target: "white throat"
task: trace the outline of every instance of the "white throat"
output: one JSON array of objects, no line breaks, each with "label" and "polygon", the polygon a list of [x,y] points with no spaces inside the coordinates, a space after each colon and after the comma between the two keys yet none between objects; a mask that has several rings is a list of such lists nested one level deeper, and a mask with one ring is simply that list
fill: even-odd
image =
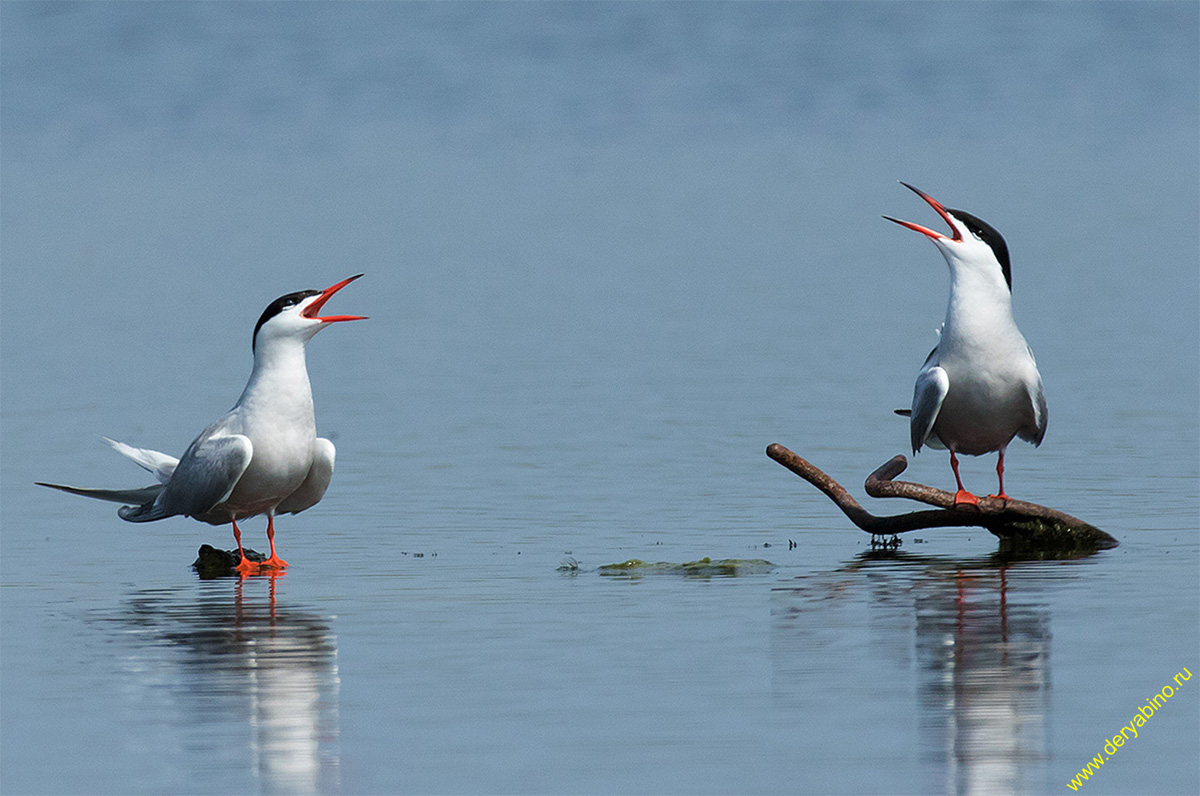
[{"label": "white throat", "polygon": [[958,257],[952,252],[944,252],[950,269],[951,279],[943,336],[993,337],[1005,335],[1017,329],[1013,318],[1011,293],[998,263],[991,261],[966,260]]},{"label": "white throat", "polygon": [[306,348],[304,340],[283,338],[260,342],[255,353],[253,369],[247,384],[236,405],[248,427],[263,423],[280,424],[297,430],[310,429],[315,435],[315,422],[311,389],[306,366]]}]

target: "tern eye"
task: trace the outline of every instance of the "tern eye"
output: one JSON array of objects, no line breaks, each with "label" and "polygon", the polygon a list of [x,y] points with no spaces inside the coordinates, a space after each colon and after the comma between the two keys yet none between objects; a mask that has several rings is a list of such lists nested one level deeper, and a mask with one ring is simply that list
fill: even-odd
[{"label": "tern eye", "polygon": [[983,236],[981,228],[975,224],[967,223],[965,225],[972,236],[977,240],[981,242],[985,242]]}]

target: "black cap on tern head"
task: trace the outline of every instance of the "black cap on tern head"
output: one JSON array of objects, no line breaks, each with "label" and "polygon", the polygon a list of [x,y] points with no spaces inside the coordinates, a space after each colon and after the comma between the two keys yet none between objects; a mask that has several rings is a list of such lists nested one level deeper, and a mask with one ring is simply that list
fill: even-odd
[{"label": "black cap on tern head", "polygon": [[965,211],[946,208],[949,213],[964,223],[968,230],[991,248],[1001,266],[1003,274],[1010,291],[1012,287],[1011,269],[1008,249],[1005,240],[997,230],[985,221]]},{"label": "black cap on tern head", "polygon": [[323,290],[305,290],[284,295],[272,302],[264,311],[256,325],[252,339],[252,350],[256,349],[257,335],[262,326],[276,316],[288,309],[310,298],[316,298],[307,304],[299,314],[300,318],[323,325],[332,323],[367,319],[366,316],[346,315],[335,315],[321,316],[317,314],[331,297],[347,285],[363,276],[362,273],[343,280]]},{"label": "black cap on tern head", "polygon": [[268,305],[258,320],[252,338],[252,352],[256,347],[257,335],[261,327],[269,320],[284,310],[297,304],[309,297],[321,295],[322,291],[316,290],[304,290],[287,294],[278,298]]},{"label": "black cap on tern head", "polygon": [[901,181],[901,183],[919,196],[936,211],[950,226],[952,235],[948,237],[921,225],[888,216],[882,216],[888,220],[927,236],[935,242],[946,241],[957,243],[962,241],[962,232],[956,221],[963,226],[976,238],[989,247],[1000,266],[1008,288],[1011,293],[1011,270],[1008,249],[1005,241],[997,230],[981,219],[965,211],[946,208],[934,198],[912,185]]}]

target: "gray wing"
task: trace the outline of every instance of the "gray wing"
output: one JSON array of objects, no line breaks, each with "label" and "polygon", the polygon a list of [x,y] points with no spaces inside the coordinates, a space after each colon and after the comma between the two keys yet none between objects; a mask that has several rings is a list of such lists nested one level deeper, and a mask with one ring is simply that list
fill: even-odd
[{"label": "gray wing", "polygon": [[297,490],[282,501],[276,509],[277,513],[298,513],[311,507],[321,500],[331,480],[335,461],[335,447],[329,439],[317,438],[314,445],[313,461],[306,479]]},{"label": "gray wing", "polygon": [[[1048,411],[1040,373],[1036,371],[1036,363],[1034,363],[1036,378],[1026,385],[1030,400],[1033,419],[1033,426],[1024,428],[1017,433],[1021,439],[1032,443],[1036,446],[1040,445],[1046,432],[1048,420]],[[1031,361],[1033,356],[1030,349]]]},{"label": "gray wing", "polygon": [[920,450],[929,438],[944,400],[949,390],[950,383],[948,375],[944,369],[935,365],[921,370],[915,384],[910,427],[912,448],[914,453]]},{"label": "gray wing", "polygon": [[[938,353],[938,346],[935,345],[923,363],[921,373],[918,378],[919,385],[920,376],[924,374],[925,370],[933,363]],[[914,414],[912,409],[894,409],[893,412],[897,415],[905,417],[910,417]],[[941,325],[937,331],[940,337],[941,331]],[[914,446],[914,452],[918,449]],[[932,421],[929,426],[932,428]]]},{"label": "gray wing", "polygon": [[121,509],[118,514],[124,519],[135,522],[148,521],[176,515],[202,515],[227,498],[249,465],[253,454],[253,445],[248,437],[238,434],[223,434],[218,431],[221,420],[204,431],[192,444],[179,461],[158,499],[151,504]]}]

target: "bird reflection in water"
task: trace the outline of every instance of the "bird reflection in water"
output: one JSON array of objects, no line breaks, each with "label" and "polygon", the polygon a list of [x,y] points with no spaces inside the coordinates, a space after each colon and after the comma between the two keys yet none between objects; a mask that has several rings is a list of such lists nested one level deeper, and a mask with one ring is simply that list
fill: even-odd
[{"label": "bird reflection in water", "polygon": [[[147,685],[167,685],[169,699],[178,705],[185,735],[194,735],[199,745],[211,745],[212,764],[224,767],[232,760],[246,759],[246,780],[255,780],[263,793],[327,793],[340,791],[337,644],[326,617],[277,604],[277,578],[201,582],[199,595],[189,590],[149,590],[135,594],[120,621],[134,625],[144,641],[132,662]],[[229,738],[229,726],[245,726],[248,738]]]},{"label": "bird reflection in water", "polygon": [[1040,778],[1027,775],[1048,759],[1044,720],[1049,708],[1049,620],[1044,606],[1009,602],[1008,569],[1002,565],[999,569],[945,572],[915,586],[917,656],[920,675],[918,691],[922,707],[919,722],[927,760],[946,763],[944,790],[955,793],[1006,793],[1038,791],[1042,785]]},{"label": "bird reflection in water", "polygon": [[[1049,712],[1050,666],[1049,614],[1044,602],[1035,599],[1038,574],[1013,578],[1019,570],[997,556],[960,561],[876,550],[835,571],[796,579],[797,583],[774,590],[773,650],[776,690],[804,713],[827,716],[845,712],[845,695],[868,689],[874,726],[865,732],[854,716],[846,716],[845,743],[853,743],[856,733],[892,733],[893,753],[914,760],[911,773],[929,793],[1023,793],[1044,790],[1049,756],[1045,722]],[[914,713],[919,733],[915,740],[903,729]]]}]

